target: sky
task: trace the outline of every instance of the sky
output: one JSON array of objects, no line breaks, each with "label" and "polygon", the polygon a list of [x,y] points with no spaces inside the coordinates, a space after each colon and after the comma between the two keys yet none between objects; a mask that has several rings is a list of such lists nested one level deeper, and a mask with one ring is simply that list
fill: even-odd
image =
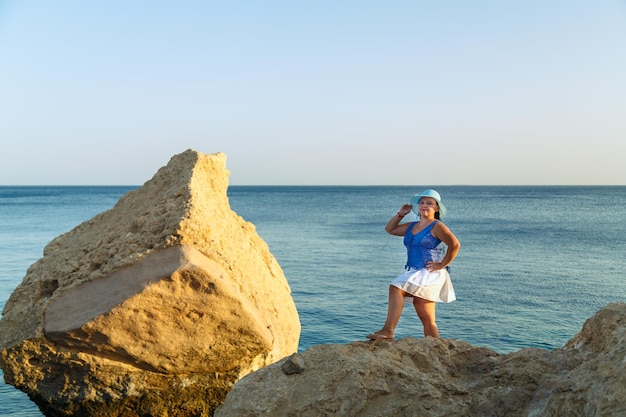
[{"label": "sky", "polygon": [[574,0],[304,1],[166,1],[76,0],[40,1],[0,0],[0,185],[141,185],[172,157],[190,148],[207,154],[225,152],[232,185],[626,185],[626,0]]}]

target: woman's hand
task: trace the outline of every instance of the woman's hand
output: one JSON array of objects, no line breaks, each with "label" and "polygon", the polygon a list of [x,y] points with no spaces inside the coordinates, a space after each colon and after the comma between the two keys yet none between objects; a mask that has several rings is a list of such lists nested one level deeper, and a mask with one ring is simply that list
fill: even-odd
[{"label": "woman's hand", "polygon": [[400,224],[402,220],[411,210],[411,204],[404,204],[400,209],[397,214],[392,217],[389,221],[385,227],[385,229],[389,234],[399,236],[403,236],[411,223],[407,222]]},{"label": "woman's hand", "polygon": [[443,269],[444,267],[442,263],[443,262],[439,262],[429,261],[426,265],[426,269],[430,272],[432,272]]},{"label": "woman's hand", "polygon": [[404,204],[400,209],[398,212],[398,214],[399,214],[403,217],[410,213],[412,206],[409,204]]}]

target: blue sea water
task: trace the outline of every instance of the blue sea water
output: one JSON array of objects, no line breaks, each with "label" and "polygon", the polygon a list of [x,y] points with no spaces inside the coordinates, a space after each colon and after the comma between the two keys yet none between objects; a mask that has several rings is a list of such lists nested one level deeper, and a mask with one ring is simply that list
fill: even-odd
[{"label": "blue sea water", "polygon": [[[609,303],[626,301],[626,282],[624,278],[626,242],[626,187],[447,186],[438,188],[449,211],[444,221],[462,243],[461,252],[451,266],[451,274],[458,301],[437,306],[437,321],[442,337],[457,339],[505,353],[528,347],[551,349],[560,347],[578,332],[587,318]],[[282,267],[291,287],[302,325],[300,352],[315,344],[352,342],[381,327],[385,319],[388,283],[403,270],[405,255],[402,239],[385,234],[384,225],[412,195],[428,187],[419,186],[369,187],[231,186],[228,191],[231,208],[254,225]],[[0,187],[0,309],[4,306],[12,291],[21,281],[30,265],[42,256],[43,247],[52,239],[114,205],[121,196],[135,187]],[[42,416],[26,395],[6,384],[0,384],[0,416]],[[421,326],[412,307],[406,306],[395,337],[421,337]]]}]

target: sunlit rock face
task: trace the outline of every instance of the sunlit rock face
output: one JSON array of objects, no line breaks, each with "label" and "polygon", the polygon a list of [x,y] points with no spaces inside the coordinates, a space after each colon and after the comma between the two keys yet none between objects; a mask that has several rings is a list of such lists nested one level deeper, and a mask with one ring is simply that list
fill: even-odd
[{"label": "sunlit rock face", "polygon": [[6,304],[0,324],[1,365],[7,382],[26,392],[47,415],[131,416],[136,415],[172,416],[211,415],[237,380],[296,351],[300,333],[299,319],[284,273],[253,226],[231,210],[226,193],[229,173],[225,168],[226,156],[221,153],[208,155],[189,150],[174,157],[141,187],[126,194],[114,207],[51,241],[45,248],[43,257],[33,264]]},{"label": "sunlit rock face", "polygon": [[[423,339],[408,338],[395,341],[356,342],[345,345],[319,345],[250,374],[240,380],[228,394],[225,402],[216,412],[215,417],[324,416],[393,417],[448,417],[457,416],[480,417],[492,416],[521,417],[611,417],[626,416],[626,304],[612,304],[599,311],[585,323],[581,331],[562,348],[553,350],[527,349],[504,355],[460,341],[427,337]],[[291,372],[295,363],[298,372]]]}]

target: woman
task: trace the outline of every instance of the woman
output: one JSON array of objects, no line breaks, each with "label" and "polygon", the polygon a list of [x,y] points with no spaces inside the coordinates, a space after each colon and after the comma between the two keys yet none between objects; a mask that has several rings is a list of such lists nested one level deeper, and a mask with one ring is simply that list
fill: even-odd
[{"label": "woman", "polygon": [[[404,204],[399,211],[385,226],[385,230],[392,235],[404,236],[404,243],[407,248],[407,257],[406,272],[397,277],[390,285],[387,318],[382,329],[367,336],[370,340],[393,340],[395,329],[401,316],[405,299],[411,300],[424,329],[424,336],[440,337],[435,320],[435,302],[451,302],[456,299],[447,267],[455,258],[460,248],[458,238],[439,220],[445,216],[447,209],[442,203],[440,195],[437,191],[429,189],[411,199],[411,204]],[[412,209],[418,217],[418,221],[400,224],[400,222]],[[447,249],[444,256],[442,243],[446,245]]]}]

